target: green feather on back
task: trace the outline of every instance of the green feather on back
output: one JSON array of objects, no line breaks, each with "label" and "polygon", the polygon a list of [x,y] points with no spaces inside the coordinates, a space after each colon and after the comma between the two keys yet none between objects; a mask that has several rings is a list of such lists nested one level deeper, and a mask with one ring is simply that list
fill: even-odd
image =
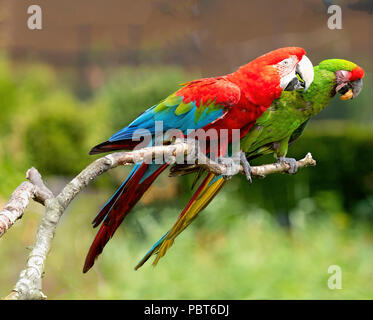
[{"label": "green feather on back", "polygon": [[[249,132],[241,141],[241,146],[249,158],[259,156],[260,154],[278,152],[274,149],[282,143],[286,145],[299,137],[302,133],[309,119],[324,109],[335,94],[336,77],[335,72],[341,70],[352,71],[357,65],[347,60],[339,59],[329,59],[323,61],[317,66],[314,67],[315,76],[314,80],[309,89],[305,92],[301,91],[283,92],[280,99],[275,100],[269,109],[256,121],[256,125]],[[261,130],[258,136],[258,127]],[[285,149],[287,153],[287,145]]]},{"label": "green feather on back", "polygon": [[177,115],[178,116],[188,112],[193,108],[193,103],[191,102],[186,104],[183,102],[181,102],[178,106],[175,111],[175,115]]},{"label": "green feather on back", "polygon": [[178,96],[174,94],[172,94],[170,95],[159,103],[155,108],[154,111],[159,112],[166,111],[164,110],[170,109],[170,108],[180,104],[182,101],[182,97]]}]

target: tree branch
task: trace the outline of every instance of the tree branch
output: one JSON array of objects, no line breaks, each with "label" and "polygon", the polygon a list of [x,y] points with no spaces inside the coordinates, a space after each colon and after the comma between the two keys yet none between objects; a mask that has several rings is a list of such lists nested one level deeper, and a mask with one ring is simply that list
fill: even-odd
[{"label": "tree branch", "polygon": [[43,183],[41,175],[38,171],[38,170],[32,167],[32,168],[28,170],[26,174],[26,178],[35,186],[34,200],[44,205],[46,200],[49,199],[54,198],[54,196],[51,190],[45,186],[44,181]]},{"label": "tree branch", "polygon": [[28,182],[24,182],[19,186],[18,186],[11,196],[9,201],[7,205],[0,212],[0,238],[15,222],[15,221],[21,218],[25,209],[29,203],[29,199],[33,197],[35,193],[35,187],[32,183]]},{"label": "tree branch", "polygon": [[[39,173],[35,168],[31,168],[27,173],[28,182],[24,182],[14,191],[8,204],[0,213],[0,237],[22,215],[31,197],[45,206],[45,212],[37,232],[33,248],[28,257],[26,268],[21,271],[18,281],[13,290],[5,299],[46,299],[42,291],[42,278],[46,259],[50,250],[55,231],[62,215],[70,203],[90,182],[103,173],[120,165],[134,164],[150,158],[166,155],[171,163],[181,156],[194,153],[196,149],[195,143],[178,141],[174,144],[165,146],[155,146],[129,152],[120,152],[107,155],[95,161],[88,166],[77,176],[63,188],[61,192],[55,198],[51,191],[45,186]],[[261,177],[278,172],[285,172],[289,169],[289,165],[282,163],[276,163],[252,167],[252,175]],[[220,175],[226,173],[228,169],[225,165],[211,161],[202,155],[198,154],[197,163],[210,171]],[[304,159],[298,161],[299,168],[317,164],[309,152]],[[241,165],[239,172],[245,173]]]},{"label": "tree branch", "polygon": [[15,221],[21,218],[29,202],[30,198],[32,198],[39,203],[44,204],[46,199],[54,197],[52,192],[47,188],[43,182],[40,174],[35,168],[31,168],[26,172],[26,177],[29,181],[23,182],[13,193],[8,203],[3,210],[0,211],[0,238],[15,222]]}]

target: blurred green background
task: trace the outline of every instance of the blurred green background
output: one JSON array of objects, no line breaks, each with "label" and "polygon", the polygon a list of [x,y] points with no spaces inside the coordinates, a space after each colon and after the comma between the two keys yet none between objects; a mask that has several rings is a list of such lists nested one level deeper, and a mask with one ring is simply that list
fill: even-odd
[{"label": "blurred green background", "polygon": [[[327,19],[322,1],[309,1],[295,7],[295,21],[288,21],[277,28],[275,23],[254,37],[253,32],[239,33],[244,24],[252,22],[237,18],[245,14],[244,2],[236,1],[237,16],[230,14],[228,20],[234,21],[226,31],[212,21],[226,10],[222,1],[208,2],[195,6],[195,1],[180,1],[185,6],[177,7],[169,1],[153,1],[149,15],[159,16],[159,30],[150,24],[155,20],[148,18],[128,25],[127,43],[113,48],[101,39],[112,39],[107,34],[109,22],[103,24],[102,37],[97,40],[96,20],[83,22],[77,32],[84,41],[76,42],[65,36],[70,46],[58,48],[64,41],[54,40],[55,50],[47,49],[48,42],[40,41],[39,46],[25,42],[21,35],[52,40],[59,23],[35,35],[20,25],[21,17],[16,14],[23,4],[12,5],[5,1],[16,26],[13,41],[1,46],[0,69],[0,208],[5,205],[12,191],[24,180],[27,169],[33,165],[39,170],[52,190],[56,193],[96,157],[87,155],[90,148],[127,124],[141,112],[177,89],[179,84],[192,79],[233,71],[236,66],[275,46],[304,45],[315,65],[323,59],[336,57],[350,59],[365,68],[367,72],[362,93],[357,99],[345,102],[335,98],[326,110],[312,120],[303,137],[290,148],[289,156],[300,158],[310,151],[318,162],[316,167],[304,169],[295,175],[279,174],[256,180],[250,186],[243,177],[234,177],[194,223],[177,240],[174,246],[154,269],[150,262],[138,271],[132,270],[137,262],[172,224],[192,194],[191,188],[193,177],[169,178],[164,174],[145,195],[108,244],[91,271],[83,276],[82,271],[84,259],[96,231],[90,227],[92,219],[129,172],[129,168],[117,168],[97,179],[75,199],[62,218],[45,269],[44,292],[52,299],[373,299],[373,132],[371,39],[351,36],[359,29],[367,33],[373,17],[363,11],[347,9],[345,29],[332,32],[319,22]],[[32,203],[21,220],[0,240],[0,297],[10,292],[25,262],[43,212],[42,205]],[[342,290],[328,289],[328,267],[336,264],[342,268]],[[62,3],[40,1],[50,13]],[[263,4],[254,1],[250,7],[260,16]],[[273,162],[272,157],[256,159],[254,164]],[[292,24],[304,20],[311,22],[301,24],[296,35]],[[64,27],[68,35],[77,30]],[[181,17],[187,19],[176,22],[170,18]],[[113,15],[103,12],[103,16],[110,20]],[[283,6],[292,6],[292,1],[284,1]],[[208,13],[209,24],[201,18]],[[51,23],[52,19],[47,15],[45,20]],[[189,20],[191,28],[184,28]]]}]

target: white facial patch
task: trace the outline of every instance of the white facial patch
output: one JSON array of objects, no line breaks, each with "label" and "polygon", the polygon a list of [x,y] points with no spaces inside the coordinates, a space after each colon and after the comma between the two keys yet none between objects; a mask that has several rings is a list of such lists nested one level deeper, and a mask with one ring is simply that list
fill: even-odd
[{"label": "white facial patch", "polygon": [[280,85],[282,89],[285,89],[291,80],[295,77],[296,77],[296,64],[298,63],[298,59],[297,56],[293,55],[283,60],[275,65],[275,66],[279,73],[280,79]]},{"label": "white facial patch", "polygon": [[298,63],[298,59],[297,56],[293,55],[288,58],[283,60],[274,66],[277,68],[277,69],[279,73],[280,77],[283,77],[291,73],[291,72],[295,72],[296,64]]}]

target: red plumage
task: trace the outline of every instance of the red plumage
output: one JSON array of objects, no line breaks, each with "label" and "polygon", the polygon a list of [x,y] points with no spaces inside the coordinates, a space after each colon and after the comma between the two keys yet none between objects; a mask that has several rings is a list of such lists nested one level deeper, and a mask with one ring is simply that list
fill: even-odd
[{"label": "red plumage", "polygon": [[88,153],[91,155],[98,154],[106,152],[121,150],[132,150],[142,141],[124,140],[120,140],[118,141],[107,141],[100,144],[91,149],[92,150]]},{"label": "red plumage", "polygon": [[[223,108],[223,115],[202,128],[206,131],[212,129],[219,131],[223,129],[240,129],[240,138],[244,136],[256,121],[271,104],[273,100],[280,97],[282,90],[280,83],[282,74],[277,64],[285,59],[296,56],[296,64],[301,60],[305,53],[304,48],[290,47],[276,50],[262,56],[241,67],[235,72],[222,77],[200,79],[189,82],[174,94],[183,97],[183,103],[195,102],[197,108],[211,104]],[[169,165],[165,164],[161,165],[144,180],[142,179],[149,165],[143,163],[138,169],[117,192],[114,196],[100,212],[93,222],[94,227],[102,224],[89,250],[84,267],[83,272],[87,272],[93,265],[96,257],[101,253],[104,247],[120,224],[144,193],[159,175]],[[93,148],[91,154],[123,149],[132,149],[140,141],[120,140],[119,141],[105,142]],[[231,134],[226,142],[226,146],[231,140]],[[217,155],[221,155],[226,151],[224,150]]]},{"label": "red plumage", "polygon": [[364,76],[364,71],[360,66],[356,66],[351,72],[350,79],[348,80],[353,81],[358,80],[363,78]]},{"label": "red plumage", "polygon": [[212,129],[244,129],[241,133],[241,137],[245,135],[250,128],[271,104],[273,100],[278,99],[281,95],[282,89],[280,86],[280,75],[278,70],[274,65],[287,58],[294,55],[299,62],[305,54],[305,50],[297,47],[289,47],[275,50],[260,57],[239,68],[236,72],[221,77],[201,79],[189,82],[175,94],[184,97],[183,102],[188,103],[194,100],[198,108],[202,104],[206,105],[210,102],[222,105],[225,110],[225,115],[202,128],[205,130]]},{"label": "red plumage", "polygon": [[[142,182],[140,182],[146,171],[148,164],[142,164],[140,167],[126,183],[120,187],[116,194],[104,208],[100,212],[96,217],[93,222],[94,227],[98,226],[102,222],[103,222],[91,246],[87,255],[83,269],[84,273],[88,271],[93,265],[96,257],[102,252],[104,247],[113,235],[119,226],[130,211],[157,177],[169,166],[166,164],[161,165],[154,173]],[[125,192],[125,198],[123,196]]]}]

